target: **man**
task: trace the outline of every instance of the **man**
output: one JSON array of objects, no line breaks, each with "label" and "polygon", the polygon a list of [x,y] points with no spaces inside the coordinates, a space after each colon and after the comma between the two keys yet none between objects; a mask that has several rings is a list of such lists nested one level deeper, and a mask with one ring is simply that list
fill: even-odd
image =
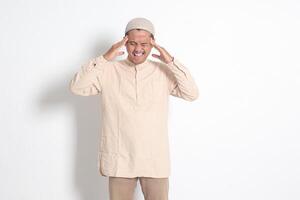
[{"label": "man", "polygon": [[[198,89],[188,69],[155,42],[155,33],[153,24],[146,18],[134,18],[128,22],[123,39],[115,44],[104,54],[92,59],[80,68],[70,83],[70,89],[74,94],[85,96],[100,94],[102,110],[102,124],[98,164],[99,171],[102,176],[109,177],[109,194],[111,200],[132,200],[137,181],[140,181],[143,194],[146,200],[164,200],[168,199],[170,164],[168,133],[168,109],[169,95],[181,98],[188,101],[192,101],[198,98]],[[125,45],[128,55],[126,59],[117,61],[113,59],[125,53],[119,49]],[[160,55],[151,54],[160,61],[155,61],[147,59],[153,47],[157,49]]]}]

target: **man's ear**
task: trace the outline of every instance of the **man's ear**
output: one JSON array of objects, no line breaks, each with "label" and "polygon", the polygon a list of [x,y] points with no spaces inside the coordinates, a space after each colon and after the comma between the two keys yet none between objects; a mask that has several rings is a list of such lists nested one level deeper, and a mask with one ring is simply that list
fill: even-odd
[{"label": "man's ear", "polygon": [[[155,41],[155,38],[152,38],[151,36],[151,41],[156,42]],[[152,45],[152,42],[150,42],[152,47],[155,45]]]}]

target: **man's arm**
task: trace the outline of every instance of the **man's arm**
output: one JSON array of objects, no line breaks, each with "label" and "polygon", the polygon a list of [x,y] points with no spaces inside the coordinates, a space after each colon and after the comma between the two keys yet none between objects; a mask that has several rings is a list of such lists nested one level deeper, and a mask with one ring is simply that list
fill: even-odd
[{"label": "man's arm", "polygon": [[169,93],[174,96],[190,101],[196,100],[198,98],[199,94],[198,88],[195,82],[188,69],[183,65],[176,59],[169,54],[166,49],[162,47],[157,44],[156,43],[154,39],[151,39],[151,44],[159,51],[160,55],[154,54],[151,55],[156,58],[157,58],[163,62],[163,63],[168,66],[162,66],[164,67],[168,67],[167,74],[169,85]]},{"label": "man's arm", "polygon": [[125,45],[128,40],[128,36],[124,36],[122,40],[114,44],[105,54],[92,59],[87,63],[81,66],[81,68],[79,72],[77,72],[71,81],[69,85],[70,90],[75,94],[77,95],[84,96],[89,96],[98,94],[102,92],[103,81],[105,77],[105,68],[108,67],[109,61],[111,61],[117,56],[123,55],[124,53],[123,51],[119,51],[120,48],[124,45]]},{"label": "man's arm", "polygon": [[102,55],[92,59],[87,63],[81,66],[81,69],[75,74],[73,78],[70,82],[69,87],[72,92],[73,93],[77,95],[84,96],[88,96],[95,95],[101,93],[102,89],[102,84],[101,86],[102,78],[104,73],[105,65],[108,61]]},{"label": "man's arm", "polygon": [[177,97],[190,101],[196,100],[199,96],[199,91],[194,79],[193,78],[189,70],[175,58],[173,56],[173,61],[170,62],[166,64],[168,68],[171,72],[168,77],[169,79],[169,91],[171,95]]}]

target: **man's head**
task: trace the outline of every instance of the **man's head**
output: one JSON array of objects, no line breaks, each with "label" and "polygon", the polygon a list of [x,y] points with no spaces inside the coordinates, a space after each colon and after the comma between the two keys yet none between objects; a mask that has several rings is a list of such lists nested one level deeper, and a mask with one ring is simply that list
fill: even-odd
[{"label": "man's head", "polygon": [[135,18],[128,22],[128,23],[125,30],[125,35],[129,36],[128,37],[128,40],[126,44],[126,48],[128,53],[128,59],[132,62],[136,64],[138,64],[142,63],[146,60],[152,49],[151,40],[152,38],[154,41],[154,35],[155,33],[153,24],[148,20],[144,18]]}]

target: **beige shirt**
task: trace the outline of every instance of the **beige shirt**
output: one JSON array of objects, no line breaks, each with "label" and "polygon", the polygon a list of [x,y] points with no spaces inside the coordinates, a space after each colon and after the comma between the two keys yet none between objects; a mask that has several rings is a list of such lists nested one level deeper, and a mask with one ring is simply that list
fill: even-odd
[{"label": "beige shirt", "polygon": [[170,176],[170,162],[168,132],[168,104],[170,95],[190,101],[197,99],[199,92],[194,80],[187,68],[180,63],[176,58],[170,63],[166,64],[148,59],[142,63],[137,65],[127,59],[112,61],[107,61],[102,55],[92,59],[81,67],[70,82],[70,89],[74,94],[85,96],[100,94],[101,101],[101,135],[98,156],[98,168],[101,176],[129,177],[141,177],[139,176],[161,178]]}]

